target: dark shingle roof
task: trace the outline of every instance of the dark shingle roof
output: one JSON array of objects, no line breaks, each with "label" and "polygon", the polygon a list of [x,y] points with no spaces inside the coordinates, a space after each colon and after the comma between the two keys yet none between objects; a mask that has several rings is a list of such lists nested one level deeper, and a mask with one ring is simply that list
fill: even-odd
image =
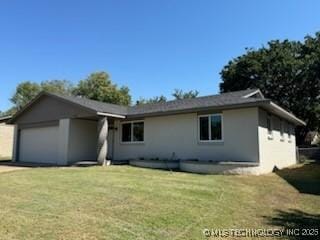
[{"label": "dark shingle roof", "polygon": [[128,111],[128,107],[114,104],[106,103],[98,101],[87,99],[88,98],[69,96],[64,95],[49,93],[46,94],[51,95],[52,95],[60,98],[65,100],[82,106],[86,108],[88,108],[94,111],[99,112],[109,113],[122,115],[126,115]]},{"label": "dark shingle roof", "polygon": [[144,104],[133,106],[128,107],[119,105],[106,103],[92,100],[86,98],[70,96],[66,96],[58,94],[53,94],[49,93],[49,95],[53,95],[63,99],[82,106],[93,110],[99,112],[109,113],[130,116],[144,115],[169,112],[188,110],[205,108],[216,107],[220,107],[240,104],[260,102],[261,101],[265,101],[268,99],[262,98],[245,98],[243,97],[258,90],[256,89],[250,89],[214,95],[200,97],[189,99],[174,100],[166,102],[158,103]]},{"label": "dark shingle roof", "polygon": [[207,96],[188,99],[175,100],[161,103],[148,104],[144,104],[131,107],[128,110],[128,115],[139,115],[157,113],[161,113],[196,109],[220,107],[242,104],[259,102],[264,101],[268,101],[268,99],[262,98],[245,98],[243,97],[258,90],[256,89],[249,89],[247,90],[239,91]]},{"label": "dark shingle roof", "polygon": [[113,115],[117,115],[130,118],[150,116],[166,115],[185,112],[193,112],[207,110],[219,110],[244,107],[257,106],[262,106],[269,111],[281,116],[299,125],[306,125],[303,121],[299,119],[292,114],[275,104],[269,99],[264,98],[261,92],[257,89],[247,89],[249,90],[238,91],[209,96],[199,97],[191,99],[187,99],[175,100],[161,103],[145,104],[134,106],[124,106],[95,101],[80,97],[68,96],[43,92],[36,97],[22,109],[15,114],[9,122],[10,123],[15,123],[17,118],[21,115],[37,101],[43,96],[51,96],[83,107],[87,109],[95,115],[101,113]]}]

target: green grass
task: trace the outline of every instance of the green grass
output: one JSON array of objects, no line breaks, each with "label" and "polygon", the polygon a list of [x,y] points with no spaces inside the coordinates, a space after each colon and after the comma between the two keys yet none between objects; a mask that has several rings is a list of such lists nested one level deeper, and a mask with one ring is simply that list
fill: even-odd
[{"label": "green grass", "polygon": [[146,169],[123,166],[80,168],[41,168],[4,173],[0,174],[0,239],[205,239],[202,233],[203,228],[260,228],[312,226],[320,222],[320,165],[314,164],[306,164],[296,168],[262,176],[240,176],[202,175]]}]

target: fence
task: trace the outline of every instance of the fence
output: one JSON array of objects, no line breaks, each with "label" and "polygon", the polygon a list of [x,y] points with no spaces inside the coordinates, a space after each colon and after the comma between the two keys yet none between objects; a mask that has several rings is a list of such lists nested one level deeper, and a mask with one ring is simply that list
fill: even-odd
[{"label": "fence", "polygon": [[311,159],[314,159],[320,161],[320,147],[313,147],[311,148],[299,148],[298,150],[300,158],[303,157]]}]

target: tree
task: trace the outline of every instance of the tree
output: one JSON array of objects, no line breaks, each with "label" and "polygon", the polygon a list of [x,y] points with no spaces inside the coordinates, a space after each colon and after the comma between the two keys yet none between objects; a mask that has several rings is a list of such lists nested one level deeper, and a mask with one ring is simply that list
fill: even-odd
[{"label": "tree", "polygon": [[39,84],[34,82],[26,81],[21,83],[17,86],[16,91],[12,98],[10,99],[13,104],[14,102],[14,107],[8,110],[7,112],[11,114],[20,109],[42,91],[45,91],[53,93],[57,93],[61,94],[70,95],[72,91],[72,85],[69,81],[65,80],[50,80],[48,81],[43,81]]},{"label": "tree", "polygon": [[125,105],[129,105],[131,102],[131,97],[129,93],[129,88],[124,86],[119,88],[117,85],[112,83],[109,76],[106,72],[98,72],[90,74],[86,79],[80,81],[76,88],[73,90],[73,94],[95,100],[109,103]]},{"label": "tree", "polygon": [[41,82],[40,86],[42,91],[61,94],[65,95],[69,95],[72,94],[73,88],[73,87],[72,83],[66,80],[47,80],[49,81],[45,81]]},{"label": "tree", "polygon": [[275,101],[282,106],[288,109],[307,123],[307,127],[301,127],[297,128],[297,143],[300,144],[309,130],[319,130],[320,124],[319,111],[315,110],[320,106],[320,32],[313,37],[307,36],[303,42],[286,40],[282,41],[277,40],[268,42],[267,46],[264,46],[258,49],[247,49],[245,54],[234,59],[225,66],[221,72],[222,82],[220,85],[221,92],[225,92],[245,89],[250,88],[257,88],[261,89],[265,96]]},{"label": "tree", "polygon": [[33,99],[36,95],[40,93],[41,89],[41,88],[39,85],[39,84],[28,81],[20,83],[17,87],[16,90],[16,91],[12,98],[9,100],[14,103],[17,110],[21,109],[23,106]]},{"label": "tree", "polygon": [[14,115],[17,111],[16,107],[12,107],[7,110],[3,112],[0,111],[0,117],[9,116],[10,116]]},{"label": "tree", "polygon": [[153,103],[157,103],[166,102],[167,100],[167,98],[165,96],[161,95],[162,96],[157,96],[149,99],[141,98],[140,96],[140,99],[136,101],[136,105],[146,104]]},{"label": "tree", "polygon": [[193,90],[186,92],[184,92],[180,89],[174,89],[174,91],[172,95],[175,99],[180,100],[178,99],[183,99],[196,98],[198,96],[199,92],[197,90]]}]

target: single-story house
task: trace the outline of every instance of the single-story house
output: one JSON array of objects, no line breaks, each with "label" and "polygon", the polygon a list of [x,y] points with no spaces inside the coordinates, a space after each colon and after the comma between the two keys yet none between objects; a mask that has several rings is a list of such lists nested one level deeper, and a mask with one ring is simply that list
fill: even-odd
[{"label": "single-story house", "polygon": [[95,101],[79,97],[65,96],[43,92],[12,117],[10,122],[15,124],[15,132],[13,161],[44,163],[60,165],[68,165],[79,161],[88,160],[97,161],[102,164],[129,160],[132,165],[160,168],[179,168],[184,171],[206,173],[226,172],[235,173],[250,173],[257,174],[271,172],[274,167],[282,168],[296,163],[295,126],[305,124],[304,122],[270,100],[264,97],[260,90],[252,89],[216,95],[170,101],[162,103],[146,104],[128,107]]},{"label": "single-story house", "polygon": [[12,156],[13,146],[14,126],[6,123],[11,119],[11,116],[2,116],[4,117],[0,117],[0,157],[3,158],[11,159]]}]

